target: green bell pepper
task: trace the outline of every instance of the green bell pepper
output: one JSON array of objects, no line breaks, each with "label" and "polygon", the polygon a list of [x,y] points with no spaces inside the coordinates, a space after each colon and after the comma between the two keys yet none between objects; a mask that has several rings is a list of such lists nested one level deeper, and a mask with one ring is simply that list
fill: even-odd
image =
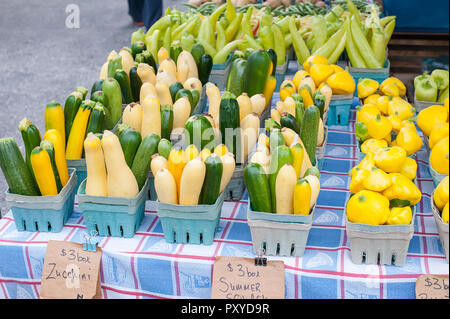
[{"label": "green bell pepper", "polygon": [[438,89],[436,83],[430,79],[426,79],[419,81],[417,86],[415,86],[415,91],[416,99],[419,101],[436,102],[438,94]]}]

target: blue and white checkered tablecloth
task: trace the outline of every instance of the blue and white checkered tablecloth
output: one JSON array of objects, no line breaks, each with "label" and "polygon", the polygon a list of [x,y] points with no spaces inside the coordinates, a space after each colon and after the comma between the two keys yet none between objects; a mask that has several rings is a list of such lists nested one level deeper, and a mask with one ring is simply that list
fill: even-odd
[{"label": "blue and white checkered tablecloth", "polygon": [[[414,228],[414,235],[411,240],[405,265],[401,267],[380,265],[356,265],[351,261],[349,241],[345,231],[344,208],[349,182],[348,171],[358,162],[354,129],[355,110],[352,110],[349,126],[329,126],[328,140],[320,179],[321,188],[312,225],[303,257],[268,257],[269,260],[283,260],[285,264],[286,298],[327,299],[359,298],[402,299],[415,298],[415,279],[422,274],[449,274],[449,267],[444,255],[430,204],[430,196],[434,188],[428,169],[428,157],[424,146],[417,154],[418,168],[417,181],[423,195],[422,200],[417,206]],[[102,237],[99,243],[103,252],[101,263],[101,287],[104,298],[210,298],[213,266],[216,256],[231,256],[254,257],[250,230],[246,219],[248,196],[246,192],[240,201],[226,201],[221,212],[220,224],[213,244],[209,246],[184,244],[170,244],[165,241],[160,220],[157,216],[155,202],[147,201],[144,220],[133,238],[128,239],[109,237]],[[82,242],[85,227],[82,215],[75,203],[75,211],[61,233],[47,233],[17,232],[11,211],[0,222],[0,298],[38,298],[45,253],[48,239]],[[279,96],[275,93],[274,106]]]}]

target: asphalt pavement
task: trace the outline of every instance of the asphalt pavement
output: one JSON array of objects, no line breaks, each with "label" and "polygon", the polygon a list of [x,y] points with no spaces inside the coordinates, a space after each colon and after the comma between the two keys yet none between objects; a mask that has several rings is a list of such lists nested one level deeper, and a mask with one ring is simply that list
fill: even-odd
[{"label": "asphalt pavement", "polygon": [[[45,131],[44,122],[45,105],[54,99],[63,105],[66,98],[77,86],[84,86],[89,89],[97,78],[102,65],[112,50],[118,51],[124,46],[129,46],[131,33],[140,28],[133,24],[128,12],[127,0],[71,0],[15,0],[13,1],[0,1],[0,75],[0,138],[13,137],[23,153],[24,148],[18,125],[20,120],[27,117],[37,126],[43,135]],[[1,215],[6,214],[8,210],[5,198],[7,186],[4,176],[0,172],[0,203]],[[184,1],[174,0],[164,0],[164,8],[178,5]],[[79,21],[75,18],[79,11]]]}]

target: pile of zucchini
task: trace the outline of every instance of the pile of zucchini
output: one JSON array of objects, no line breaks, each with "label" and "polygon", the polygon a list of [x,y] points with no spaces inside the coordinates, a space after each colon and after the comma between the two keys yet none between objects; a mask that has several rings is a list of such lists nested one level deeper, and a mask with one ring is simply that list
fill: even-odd
[{"label": "pile of zucchini", "polygon": [[268,136],[263,133],[259,135],[256,151],[250,158],[249,163],[244,170],[244,180],[248,191],[252,211],[282,214],[297,214],[306,215],[310,214],[316,202],[320,191],[319,170],[311,162],[304,144],[298,134],[288,128],[272,128]]}]

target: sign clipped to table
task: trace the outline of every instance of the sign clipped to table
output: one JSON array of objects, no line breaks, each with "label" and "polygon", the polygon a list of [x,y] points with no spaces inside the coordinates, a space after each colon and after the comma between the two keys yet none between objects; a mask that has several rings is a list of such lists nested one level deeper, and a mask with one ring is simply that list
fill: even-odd
[{"label": "sign clipped to table", "polygon": [[449,299],[449,275],[436,275],[428,274],[426,275],[422,275],[417,278],[416,285],[416,299]]},{"label": "sign clipped to table", "polygon": [[83,250],[83,245],[79,243],[50,240],[48,243],[43,268],[40,295],[40,299],[102,299],[99,271],[100,271],[100,263],[102,252],[100,247],[97,247],[96,251]]},{"label": "sign clipped to table", "polygon": [[284,299],[285,295],[285,270],[283,261],[267,261],[265,265],[255,265],[255,258],[231,257],[219,256],[214,263],[212,285],[212,299]]}]

